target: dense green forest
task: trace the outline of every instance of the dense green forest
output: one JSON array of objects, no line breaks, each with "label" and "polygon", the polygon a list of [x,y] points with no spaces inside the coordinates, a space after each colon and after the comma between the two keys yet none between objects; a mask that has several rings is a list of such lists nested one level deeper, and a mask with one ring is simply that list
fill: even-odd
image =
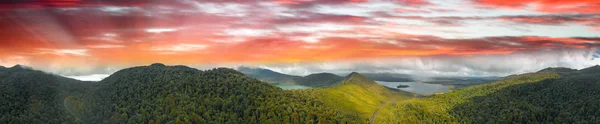
[{"label": "dense green forest", "polygon": [[[87,83],[48,74],[38,71],[26,69],[17,69],[17,71],[2,69],[2,85],[5,90],[1,90],[2,94],[2,123],[57,123],[61,122],[70,123],[159,123],[363,123],[367,121],[358,114],[340,111],[326,105],[316,96],[300,91],[286,91],[258,80],[247,77],[243,74],[232,69],[220,68],[202,71],[183,66],[167,66],[160,64],[154,64],[150,66],[136,67],[122,70],[99,82],[83,89],[79,86]],[[77,87],[75,91],[66,86]]]},{"label": "dense green forest", "polygon": [[8,68],[0,67],[0,123],[148,123],[152,124],[173,123],[305,123],[427,123],[600,123],[600,74],[600,65],[580,70],[564,68],[548,68],[535,73],[508,76],[500,81],[472,86],[446,93],[429,96],[423,96],[387,88],[360,74],[354,73],[327,87],[299,90],[285,90],[253,78],[235,70],[224,68],[219,68],[203,71],[183,66],[167,66],[160,64],[154,64],[121,70],[99,82],[84,82],[46,73],[21,66]]},{"label": "dense green forest", "polygon": [[[100,82],[100,87],[80,100],[75,100],[74,104],[89,105],[93,106],[88,108],[84,107],[78,108],[86,118],[81,118],[86,122],[98,122],[102,123],[111,122],[146,123],[269,123],[311,123],[315,122],[338,123],[344,123],[348,122],[359,123],[363,121],[353,113],[342,113],[331,108],[323,106],[323,103],[312,97],[301,94],[283,90],[279,88],[248,77],[243,74],[231,69],[221,68],[203,71],[181,66],[170,67],[158,64],[147,67],[138,67],[122,70]],[[88,100],[84,98],[94,98]]]},{"label": "dense green forest", "polygon": [[600,123],[600,103],[600,66],[595,66],[577,71],[571,69],[557,68],[549,68],[536,73],[510,76],[503,80],[493,83],[474,86],[444,94],[432,96],[427,98],[402,101],[386,107],[377,121],[384,123]]},{"label": "dense green forest", "polygon": [[64,99],[68,96],[79,94],[81,94],[93,87],[94,83],[80,81],[49,74],[39,71],[31,70],[26,67],[17,65],[11,68],[0,67],[0,123],[6,124],[7,123],[75,123],[75,117],[65,109],[63,105]]}]

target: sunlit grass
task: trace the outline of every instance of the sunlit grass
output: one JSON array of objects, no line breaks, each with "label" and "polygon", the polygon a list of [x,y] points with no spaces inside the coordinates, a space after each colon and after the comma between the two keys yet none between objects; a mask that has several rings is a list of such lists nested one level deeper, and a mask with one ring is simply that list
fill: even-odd
[{"label": "sunlit grass", "polygon": [[559,78],[559,75],[555,73],[535,73],[533,74],[526,74],[508,78],[504,80],[492,83],[479,85],[470,87],[440,95],[435,95],[428,98],[405,100],[389,106],[385,106],[380,112],[377,121],[381,123],[433,123],[437,122],[452,123],[459,123],[458,120],[449,113],[455,106],[470,102],[468,99],[479,96],[485,96],[507,87],[528,83],[533,83],[548,79],[554,79]]}]

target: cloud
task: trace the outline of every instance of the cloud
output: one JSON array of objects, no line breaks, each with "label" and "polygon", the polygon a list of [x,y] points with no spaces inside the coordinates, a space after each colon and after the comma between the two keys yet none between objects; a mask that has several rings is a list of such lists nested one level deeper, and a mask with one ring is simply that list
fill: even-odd
[{"label": "cloud", "polygon": [[432,4],[429,2],[427,1],[429,0],[396,0],[396,2],[402,4],[402,5],[411,6],[420,6]]},{"label": "cloud", "polygon": [[491,16],[484,17],[482,16],[471,16],[467,17],[455,16],[438,16],[434,17],[414,16],[398,16],[383,12],[377,12],[372,14],[377,17],[396,19],[417,20],[424,21],[435,24],[438,26],[460,26],[464,24],[469,24],[468,21],[478,21],[478,22],[499,20],[509,22],[520,24],[542,25],[546,25],[559,26],[565,24],[580,24],[585,25],[593,29],[598,27],[598,23],[600,23],[600,14],[555,14],[533,15],[513,15]]},{"label": "cloud", "polygon": [[[140,65],[158,62],[174,64],[203,64],[212,65],[239,63],[286,63],[358,60],[362,59],[425,58],[433,56],[458,57],[464,56],[505,55],[528,51],[571,49],[589,49],[598,46],[600,26],[596,9],[592,9],[593,1],[493,1],[488,0],[474,1],[387,0],[236,0],[232,1],[216,0],[134,0],[130,1],[114,0],[82,0],[78,1],[46,0],[39,2],[12,0],[0,5],[0,25],[4,30],[0,30],[0,57],[3,63],[28,62],[37,67],[63,74],[82,72],[81,74],[92,74],[97,71],[110,72],[102,69],[106,66],[123,66]],[[78,66],[88,64],[95,65],[84,69],[73,69]],[[13,56],[23,56],[25,60],[8,59]]]},{"label": "cloud", "polygon": [[11,56],[0,57],[0,66],[10,67],[18,64],[25,65],[26,65],[30,64],[29,59],[28,57],[20,56],[13,56],[15,55]]},{"label": "cloud", "polygon": [[303,16],[297,17],[299,16],[292,17],[282,18],[275,20],[274,24],[284,24],[303,23],[344,23],[357,24],[364,23],[364,21],[368,20],[368,18],[360,16],[346,15],[326,14],[316,13],[307,13],[305,14],[300,14]]},{"label": "cloud", "polygon": [[174,52],[188,52],[202,50],[207,48],[209,46],[202,44],[176,44],[178,45],[174,45],[159,47],[154,47],[150,49],[154,51],[169,52],[167,53]]},{"label": "cloud", "polygon": [[316,1],[308,0],[275,0],[274,2],[278,4],[280,4],[292,7],[293,8],[308,8],[321,5],[336,5],[345,4],[360,3],[364,3],[369,1],[367,0],[314,0]]},{"label": "cloud", "polygon": [[271,69],[283,73],[295,75],[307,75],[313,73],[326,72],[330,72],[342,75],[355,71],[361,73],[376,73],[385,72],[389,73],[410,74],[420,78],[434,76],[505,76],[515,74],[533,72],[549,67],[566,67],[578,69],[600,64],[600,61],[592,59],[595,54],[590,54],[598,49],[560,49],[558,50],[540,50],[519,52],[511,54],[489,55],[448,56],[411,57],[405,58],[377,59],[342,61],[331,61],[321,62],[301,63],[254,65],[260,67]]},{"label": "cloud", "polygon": [[514,22],[521,23],[536,24],[555,25],[559,25],[571,23],[583,24],[591,28],[592,29],[597,28],[598,24],[600,24],[600,14],[578,14],[576,15],[571,14],[567,15],[551,15],[529,16],[510,16],[496,17],[496,18],[501,20]]},{"label": "cloud", "polygon": [[171,32],[177,31],[180,29],[174,28],[148,28],[150,29],[145,29],[146,32],[151,33],[156,33]]},{"label": "cloud", "polygon": [[88,51],[87,49],[52,49],[40,48],[39,50],[38,48],[39,54],[51,54],[63,56],[67,55],[78,56],[89,56]]},{"label": "cloud", "polygon": [[252,37],[267,36],[272,34],[274,32],[270,30],[252,29],[236,28],[238,29],[226,29],[225,31],[225,35],[234,36],[245,36]]},{"label": "cloud", "polygon": [[100,44],[98,45],[89,45],[87,46],[88,48],[101,49],[117,48],[122,48],[126,47],[125,45],[121,45],[109,44]]},{"label": "cloud", "polygon": [[75,76],[64,76],[66,77],[75,79],[83,81],[100,81],[105,78],[111,75],[107,74],[93,74],[91,75]]},{"label": "cloud", "polygon": [[600,1],[590,0],[520,0],[516,1],[506,0],[476,0],[475,3],[479,5],[491,7],[503,8],[510,9],[530,9],[541,12],[550,13],[600,13]]}]

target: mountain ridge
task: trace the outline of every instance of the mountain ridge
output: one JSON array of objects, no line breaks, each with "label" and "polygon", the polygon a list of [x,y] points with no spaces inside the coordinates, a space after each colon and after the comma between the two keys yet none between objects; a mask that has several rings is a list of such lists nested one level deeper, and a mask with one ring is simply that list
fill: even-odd
[{"label": "mountain ridge", "polygon": [[[307,95],[285,90],[249,77],[242,73],[228,68],[215,68],[203,71],[183,66],[165,66],[158,64],[147,66],[141,66],[124,69],[99,82],[101,86],[82,97],[73,98],[68,101],[74,105],[73,111],[78,111],[77,115],[88,115],[83,117],[84,122],[116,123],[120,122],[139,123],[180,123],[271,123],[296,121],[305,123],[324,122],[329,123],[343,120],[354,123],[360,119],[349,113],[340,112],[324,105],[316,99]],[[319,117],[325,117],[325,119],[299,118],[291,115],[305,115],[310,114]],[[294,106],[294,111],[287,111],[287,105]],[[149,118],[140,120],[132,119],[137,117]],[[80,108],[76,106],[93,106]],[[289,120],[284,118],[295,118],[295,120]],[[138,111],[124,111],[133,109]]]},{"label": "mountain ridge", "polygon": [[316,73],[305,76],[299,76],[289,75],[277,72],[268,69],[258,68],[254,68],[241,66],[236,69],[240,72],[245,74],[250,77],[255,78],[267,82],[277,84],[291,84],[308,86],[315,87],[327,87],[342,80],[343,77],[330,73]]}]

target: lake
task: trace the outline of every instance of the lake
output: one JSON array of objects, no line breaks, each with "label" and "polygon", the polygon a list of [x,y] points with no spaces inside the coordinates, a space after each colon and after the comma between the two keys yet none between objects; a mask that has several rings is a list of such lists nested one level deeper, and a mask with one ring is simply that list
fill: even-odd
[{"label": "lake", "polygon": [[275,86],[279,87],[285,90],[301,89],[308,89],[313,87],[298,85],[282,84],[275,84]]},{"label": "lake", "polygon": [[400,88],[400,90],[420,94],[432,94],[436,92],[448,92],[451,90],[446,86],[438,84],[432,84],[416,82],[391,82],[379,81],[375,81],[378,83],[384,86],[392,88],[396,88],[399,85],[407,85],[410,87],[404,88]]}]

